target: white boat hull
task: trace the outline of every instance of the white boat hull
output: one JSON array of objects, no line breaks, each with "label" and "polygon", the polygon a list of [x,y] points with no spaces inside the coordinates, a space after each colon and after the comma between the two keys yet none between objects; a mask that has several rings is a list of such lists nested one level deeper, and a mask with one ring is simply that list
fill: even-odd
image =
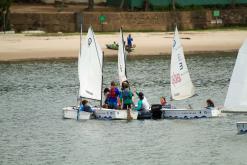
[{"label": "white boat hull", "polygon": [[161,109],[162,113],[162,117],[165,118],[186,119],[201,118],[205,118],[216,117],[220,116],[221,112],[218,108],[207,109],[205,108],[203,109],[194,110],[190,109]]},{"label": "white boat hull", "polygon": [[63,118],[66,119],[77,119],[78,117],[78,120],[87,120],[92,118],[92,113],[83,111],[79,111],[79,115],[78,112],[78,107],[72,106],[71,107],[67,107],[63,108]]},{"label": "white boat hull", "polygon": [[[127,110],[118,110],[114,109],[98,108],[93,108],[95,111],[95,115],[97,119],[101,119],[118,120],[128,120],[128,117]],[[130,115],[132,119],[136,120],[138,115],[138,113],[139,112],[130,110]]]},{"label": "white boat hull", "polygon": [[247,122],[237,122],[236,125],[237,125],[238,133],[247,133]]}]

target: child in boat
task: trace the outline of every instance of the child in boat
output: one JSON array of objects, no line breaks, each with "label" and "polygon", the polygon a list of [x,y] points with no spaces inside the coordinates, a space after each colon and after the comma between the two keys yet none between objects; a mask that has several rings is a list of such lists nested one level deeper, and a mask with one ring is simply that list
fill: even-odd
[{"label": "child in boat", "polygon": [[105,88],[104,91],[104,95],[105,99],[104,103],[102,107],[104,108],[108,108],[109,102],[109,95],[110,91],[109,88]]},{"label": "child in boat", "polygon": [[93,112],[92,108],[87,104],[89,102],[86,100],[82,100],[80,106],[79,110],[82,111],[89,112]]},{"label": "child in boat", "polygon": [[206,102],[207,106],[206,107],[207,109],[214,108],[215,107],[213,101],[211,99],[207,99]]},{"label": "child in boat", "polygon": [[118,108],[117,104],[118,98],[120,94],[119,90],[118,89],[115,85],[115,82],[113,81],[112,80],[110,90],[108,96],[108,107],[111,109],[116,109]]},{"label": "child in boat", "polygon": [[139,99],[137,107],[136,106],[135,110],[144,112],[148,112],[150,109],[150,105],[147,100],[144,96],[145,95],[141,92],[137,93]]},{"label": "child in boat", "polygon": [[120,101],[122,104],[122,109],[131,109],[131,106],[133,103],[132,99],[133,95],[132,91],[129,89],[129,83],[126,81],[125,80],[122,84],[122,91],[120,97]]},{"label": "child in boat", "polygon": [[165,97],[163,95],[160,99],[160,102],[162,106],[162,108],[171,109],[175,109],[175,107],[170,104],[168,104]]},{"label": "child in boat", "polygon": [[132,39],[131,34],[129,34],[129,36],[127,38],[127,42],[128,48],[132,48],[132,44],[133,38]]}]

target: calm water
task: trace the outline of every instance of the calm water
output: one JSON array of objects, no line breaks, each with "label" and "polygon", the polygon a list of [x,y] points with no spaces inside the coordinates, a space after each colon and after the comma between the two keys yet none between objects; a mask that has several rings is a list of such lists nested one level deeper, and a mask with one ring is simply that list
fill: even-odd
[{"label": "calm water", "polygon": [[[77,68],[77,61],[53,61],[51,62],[28,62],[22,63],[0,64],[0,165],[7,165],[17,164],[22,165],[55,164],[59,165],[63,164],[84,165],[90,164],[111,165],[133,164],[140,165],[158,164],[177,165],[196,165],[200,164],[215,165],[247,165],[247,135],[237,135],[235,121],[246,120],[247,116],[243,115],[227,115],[222,118],[190,120],[151,120],[127,122],[123,121],[102,121],[92,120],[86,121],[62,120],[62,107],[75,104],[78,87]],[[207,98],[213,99],[216,105],[223,105],[226,93],[236,56],[232,55],[214,55],[212,56],[195,56],[187,57],[187,64],[198,95],[185,101],[173,102],[178,108],[190,104],[195,108],[204,106]],[[159,96],[169,96],[169,69],[170,59],[162,57],[129,59],[127,66],[129,79],[138,89],[143,91],[150,103],[159,103]],[[111,80],[117,80],[116,67],[116,61],[107,60],[104,69],[104,85],[107,86]]]}]

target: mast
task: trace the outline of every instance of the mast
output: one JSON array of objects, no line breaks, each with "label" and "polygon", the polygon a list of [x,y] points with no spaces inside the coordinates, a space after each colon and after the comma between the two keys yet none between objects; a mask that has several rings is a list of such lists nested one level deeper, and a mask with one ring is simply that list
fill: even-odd
[{"label": "mast", "polygon": [[[93,34],[93,38],[96,50],[99,63],[100,63],[102,74],[101,85],[101,93],[100,106],[102,106],[102,95],[103,81],[103,65],[104,61],[103,63],[104,57],[104,52],[102,52],[103,57],[102,58],[102,65],[100,62],[98,49],[97,48],[97,44],[96,44],[94,32],[92,30]],[[91,25],[90,28],[92,28]]]},{"label": "mast", "polygon": [[102,76],[101,89],[101,94],[100,107],[101,108],[103,104],[102,105],[103,101],[102,102],[103,94],[103,73],[104,59],[104,51],[102,51],[103,58],[102,61]]}]

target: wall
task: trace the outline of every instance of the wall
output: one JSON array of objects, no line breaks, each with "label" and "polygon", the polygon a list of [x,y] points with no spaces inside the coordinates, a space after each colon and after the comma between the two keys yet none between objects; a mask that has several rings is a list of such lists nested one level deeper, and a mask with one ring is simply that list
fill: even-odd
[{"label": "wall", "polygon": [[[89,26],[92,25],[95,31],[118,31],[121,26],[127,31],[168,31],[173,30],[174,25],[176,18],[175,13],[171,12],[82,12],[83,30],[86,31]],[[56,32],[60,31],[65,32],[70,32],[79,31],[80,23],[80,14],[71,12],[59,12],[51,13],[48,12],[44,13],[11,13],[10,17],[11,23],[16,31],[31,30],[44,30],[48,32]],[[200,29],[210,28],[220,26],[229,26],[236,25],[247,26],[247,8],[243,8],[239,9],[232,9],[224,10],[220,11],[221,14],[217,22],[223,22],[219,24],[215,24],[214,19],[212,15],[212,11],[208,10],[192,11],[182,11],[176,13],[178,22],[178,25],[181,30]],[[99,21],[100,14],[106,16],[106,20],[102,25]]]},{"label": "wall", "polygon": [[76,26],[75,13],[71,12],[59,12],[53,13],[46,12],[48,13],[11,13],[10,18],[11,23],[13,26],[14,30],[18,32],[26,30],[43,30],[47,32],[60,32],[58,31],[67,32],[74,32],[76,28]]},{"label": "wall", "polygon": [[[94,31],[118,31],[121,25],[125,30],[130,31],[166,31],[173,30],[174,25],[176,21],[176,14],[177,16],[177,23],[181,30],[198,29],[203,29],[208,27],[208,25],[211,21],[211,11],[204,10],[206,11],[195,11],[191,12],[189,11],[177,12],[177,14],[170,12],[135,12],[137,13],[129,12],[121,12],[117,13],[109,12],[103,13],[97,12],[99,13],[85,12],[83,14],[83,29],[86,29],[89,25],[93,25]],[[106,16],[106,20],[104,24],[100,24],[99,19],[100,14]]]}]

